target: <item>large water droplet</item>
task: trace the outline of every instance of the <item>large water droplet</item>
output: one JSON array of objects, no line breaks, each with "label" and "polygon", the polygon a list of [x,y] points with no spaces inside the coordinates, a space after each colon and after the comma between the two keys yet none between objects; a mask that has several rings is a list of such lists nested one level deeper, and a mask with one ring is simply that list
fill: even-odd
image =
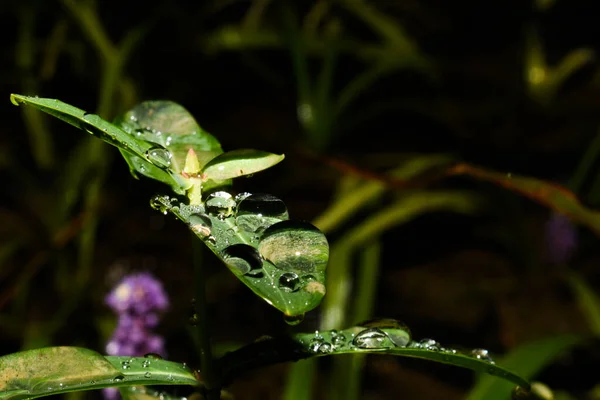
[{"label": "large water droplet", "polygon": [[488,350],[484,349],[473,349],[471,352],[471,356],[477,359],[483,360],[493,364],[494,363],[496,363],[494,361],[489,354]]},{"label": "large water droplet", "polygon": [[211,231],[212,223],[210,219],[206,214],[201,213],[197,213],[189,216],[188,223],[192,231],[198,236],[203,239],[210,237]]},{"label": "large water droplet", "polygon": [[324,234],[311,224],[303,222],[293,221],[283,221],[269,227],[264,233],[260,241],[258,248],[260,253],[263,257],[271,262],[278,268],[287,271],[305,272],[324,271],[328,261],[329,252],[329,248],[327,240]]},{"label": "large water droplet", "polygon": [[114,378],[113,379],[114,382],[119,382],[123,381],[125,377],[123,375],[119,375]]},{"label": "large water droplet", "polygon": [[239,203],[236,214],[236,224],[242,229],[246,231],[260,233],[270,226],[276,223],[289,218],[287,208],[282,200],[274,196],[267,194],[253,194],[244,198]]},{"label": "large water droplet", "polygon": [[148,371],[148,373],[147,371],[144,375],[145,378],[150,378],[152,375],[152,373]]},{"label": "large water droplet", "polygon": [[367,328],[377,328],[385,332],[395,345],[399,347],[406,347],[412,339],[410,330],[403,322],[393,319],[374,319],[363,322],[357,325]]},{"label": "large water droplet", "polygon": [[223,191],[219,191],[210,194],[207,199],[205,203],[207,211],[212,214],[216,215],[218,218],[223,219],[228,217],[232,215],[235,207],[236,203],[231,194],[227,192]]},{"label": "large water droplet", "polygon": [[256,276],[262,273],[263,260],[258,252],[254,247],[244,244],[236,244],[228,247],[221,252],[221,256],[224,262],[231,268],[235,269],[243,274],[247,274],[252,276]]},{"label": "large water droplet", "polygon": [[300,287],[300,280],[297,274],[292,272],[286,272],[281,275],[279,279],[278,287],[283,290],[289,292],[293,292],[297,291]]},{"label": "large water droplet", "polygon": [[391,348],[395,346],[387,334],[380,330],[376,328],[368,328],[358,333],[354,338],[352,342],[352,345],[359,348],[370,349],[380,349]]},{"label": "large water droplet", "polygon": [[311,340],[308,344],[309,351],[313,353],[318,353],[320,346],[324,343],[324,339],[321,337],[316,337],[312,339]]},{"label": "large water droplet", "polygon": [[146,151],[146,158],[155,165],[160,168],[167,168],[171,165],[171,161],[172,155],[168,150],[160,146],[156,146]]}]

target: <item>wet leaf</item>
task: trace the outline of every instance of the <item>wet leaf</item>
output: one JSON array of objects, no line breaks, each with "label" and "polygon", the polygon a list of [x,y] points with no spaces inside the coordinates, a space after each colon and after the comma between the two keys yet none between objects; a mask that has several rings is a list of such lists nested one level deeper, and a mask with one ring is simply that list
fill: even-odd
[{"label": "wet leaf", "polygon": [[[498,362],[500,364],[514,371],[527,380],[534,378],[541,370],[549,365],[562,353],[581,343],[582,338],[574,335],[562,335],[533,341],[519,346],[514,349]],[[502,400],[509,399],[514,387],[506,382],[482,375],[478,380],[469,395],[468,400]]]},{"label": "wet leaf", "polygon": [[290,337],[264,339],[227,354],[219,360],[225,381],[228,382],[240,374],[250,369],[281,362],[294,361],[314,357],[344,354],[374,354],[391,355],[423,359],[469,369],[496,377],[511,383],[511,389],[515,384],[528,389],[530,383],[523,377],[495,363],[483,349],[476,349],[469,353],[443,347],[433,340],[427,339],[417,342],[411,340],[410,331],[403,325],[393,320],[383,320],[379,321],[369,321],[347,329],[338,331],[333,330],[313,333],[298,334]]},{"label": "wet leaf", "polygon": [[[139,173],[146,167],[148,176],[170,185],[176,193],[183,194],[191,185],[186,178],[168,169],[168,165],[161,156],[166,154],[157,145],[129,134],[120,128],[104,120],[97,115],[88,113],[80,109],[58,100],[11,94],[11,100],[15,105],[26,104],[51,115],[87,132],[100,139],[120,149],[128,162],[131,169],[135,168]],[[132,162],[128,157],[137,158],[138,162]],[[165,157],[170,161],[170,154]],[[164,171],[158,173],[158,168]]]},{"label": "wet leaf", "polygon": [[274,196],[263,194],[244,194],[234,197],[226,192],[215,192],[205,197],[203,204],[195,206],[174,203],[168,196],[157,196],[152,200],[153,207],[162,212],[170,212],[186,223],[189,227],[226,265],[234,275],[260,297],[289,317],[295,317],[291,323],[300,322],[303,314],[319,305],[325,293],[325,271],[329,255],[329,246],[324,234],[311,224],[289,220],[287,209],[284,202]]},{"label": "wet leaf", "polygon": [[[174,174],[181,174],[184,170],[186,158],[191,148],[197,157],[200,167],[222,152],[220,144],[215,137],[204,131],[197,123],[191,114],[182,106],[171,101],[147,101],[137,105],[115,121],[119,127],[137,139],[157,145],[155,155],[160,156],[165,148],[170,154],[168,161],[165,157],[166,168]],[[145,158],[122,153],[132,170],[150,178],[165,182],[168,177],[161,168],[156,166]]]},{"label": "wet leaf", "polygon": [[121,396],[121,400],[185,400],[188,398],[184,397],[171,395],[167,393],[150,388],[142,386],[132,386],[128,387],[124,387],[119,389]]},{"label": "wet leaf", "polygon": [[584,225],[588,227],[597,234],[600,235],[600,212],[595,211],[583,206],[574,194],[568,190],[556,184],[538,179],[529,177],[492,171],[466,164],[458,164],[448,171],[448,175],[468,175],[483,180],[491,182],[518,193],[554,210],[564,214],[572,220]]},{"label": "wet leaf", "polygon": [[249,149],[240,149],[224,153],[214,158],[206,164],[202,170],[202,175],[204,180],[214,180],[218,181],[240,177],[241,176],[253,174],[271,167],[282,161],[285,155],[279,155],[267,152]]},{"label": "wet leaf", "polygon": [[200,385],[191,370],[178,363],[154,359],[130,357],[105,357],[91,350],[77,347],[50,347],[20,352],[0,357],[0,399],[26,399],[74,391],[91,390],[112,387],[140,385]]}]

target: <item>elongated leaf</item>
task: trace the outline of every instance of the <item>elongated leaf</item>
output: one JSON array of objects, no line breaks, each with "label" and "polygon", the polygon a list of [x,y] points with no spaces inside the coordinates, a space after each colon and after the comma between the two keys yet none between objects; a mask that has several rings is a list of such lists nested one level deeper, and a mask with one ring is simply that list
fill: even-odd
[{"label": "elongated leaf", "polygon": [[164,213],[170,212],[186,223],[190,228],[227,266],[234,275],[260,297],[289,317],[300,317],[306,312],[315,308],[321,301],[325,293],[325,271],[330,250],[324,234],[311,224],[288,220],[287,206],[279,199],[270,195],[258,194],[250,195],[246,193],[235,197],[226,192],[214,192],[206,198],[202,205],[192,206],[180,204],[167,196],[157,196],[152,201],[153,207]]},{"label": "elongated leaf", "polygon": [[[580,343],[583,338],[572,335],[565,335],[546,338],[530,342],[517,347],[504,357],[499,363],[506,367],[516,372],[522,377],[528,380],[534,378],[541,370],[549,365],[555,360],[558,355]],[[509,399],[513,387],[506,382],[494,379],[484,375],[480,377],[468,396],[468,400],[502,400]]]},{"label": "elongated leaf", "polygon": [[123,387],[119,389],[121,396],[121,400],[185,400],[188,398],[179,396],[174,396],[164,392],[141,386],[130,386],[128,387]]},{"label": "elongated leaf", "polygon": [[[104,120],[97,115],[88,113],[80,109],[55,99],[42,98],[12,94],[11,101],[16,105],[24,104],[29,105],[60,119],[97,137],[121,150],[129,164],[130,168],[170,185],[176,193],[182,194],[192,186],[186,177],[170,169],[172,156],[170,152],[156,143],[139,138]],[[133,162],[128,158],[135,158],[138,162]]]},{"label": "elongated leaf", "polygon": [[205,165],[202,171],[203,180],[213,180],[218,181],[235,178],[246,175],[249,175],[264,170],[273,166],[280,162],[284,159],[284,155],[278,155],[267,152],[249,149],[240,149],[224,153],[214,158]]},{"label": "elongated leaf", "polygon": [[127,357],[105,357],[91,350],[77,347],[50,347],[16,353],[0,357],[0,399],[27,399],[74,391],[91,390],[112,387],[140,385],[200,385],[191,370],[181,364],[158,359]]},{"label": "elongated leaf", "polygon": [[451,175],[457,175],[461,174],[472,176],[478,179],[489,181],[496,184],[519,193],[541,204],[557,211],[567,216],[571,219],[588,227],[598,235],[600,235],[600,212],[595,211],[583,206],[574,194],[568,190],[556,184],[538,179],[534,178],[492,171],[466,164],[458,164],[447,171]]},{"label": "elongated leaf", "polygon": [[279,362],[294,361],[314,357],[344,354],[383,354],[423,359],[470,369],[497,377],[527,389],[530,385],[526,379],[495,363],[483,349],[476,349],[469,353],[464,353],[454,349],[444,348],[438,343],[430,339],[425,339],[419,342],[412,341],[409,329],[393,320],[380,320],[367,322],[344,330],[299,334],[292,337],[262,339],[222,357],[219,361],[225,382],[250,369]]},{"label": "elongated leaf", "polygon": [[568,276],[568,282],[572,289],[577,300],[580,309],[587,321],[590,329],[597,337],[600,337],[600,298],[581,276],[574,272],[570,272]]}]

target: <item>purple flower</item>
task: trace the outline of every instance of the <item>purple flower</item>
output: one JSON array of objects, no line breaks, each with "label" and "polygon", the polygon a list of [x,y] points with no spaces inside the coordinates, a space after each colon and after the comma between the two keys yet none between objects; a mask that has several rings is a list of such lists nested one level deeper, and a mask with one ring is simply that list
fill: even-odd
[{"label": "purple flower", "polygon": [[153,277],[150,273],[145,272],[126,276],[123,278],[109,294],[106,299],[106,304],[118,313],[130,311],[140,315],[153,311],[164,311],[168,306],[168,299],[160,282]]},{"label": "purple flower", "polygon": [[552,263],[556,264],[560,264],[568,262],[576,249],[578,241],[578,233],[576,228],[565,215],[557,213],[553,213],[546,223],[545,230],[545,234],[547,253]]},{"label": "purple flower", "polygon": [[[107,296],[105,300],[106,304],[118,314],[118,321],[116,329],[106,346],[106,353],[110,355],[133,356],[140,356],[150,353],[156,353],[165,356],[164,339],[160,336],[153,333],[151,329],[156,327],[159,321],[159,312],[166,310],[169,302],[161,283],[148,272],[125,276]],[[104,391],[105,400],[115,400],[121,397],[117,389],[107,387]]]}]

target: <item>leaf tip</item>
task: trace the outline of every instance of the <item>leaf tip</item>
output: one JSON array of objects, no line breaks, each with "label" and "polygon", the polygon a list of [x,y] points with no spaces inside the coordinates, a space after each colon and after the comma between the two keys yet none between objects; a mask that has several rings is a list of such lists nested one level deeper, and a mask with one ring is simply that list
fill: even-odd
[{"label": "leaf tip", "polygon": [[190,148],[186,156],[183,172],[189,175],[191,175],[196,174],[200,172],[200,164],[196,153],[193,148]]},{"label": "leaf tip", "polygon": [[24,96],[16,94],[11,94],[10,97],[10,102],[16,106],[20,106],[19,105],[24,102],[23,96],[24,98]]}]

